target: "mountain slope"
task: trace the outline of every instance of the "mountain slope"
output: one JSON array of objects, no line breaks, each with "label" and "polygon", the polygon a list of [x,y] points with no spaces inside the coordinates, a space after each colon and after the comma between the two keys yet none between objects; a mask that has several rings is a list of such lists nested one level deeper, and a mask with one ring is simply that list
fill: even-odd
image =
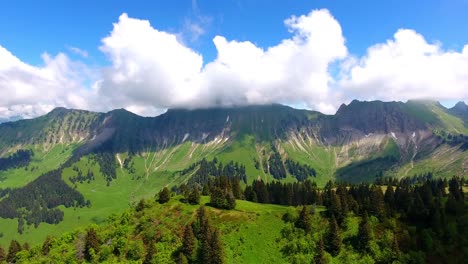
[{"label": "mountain slope", "polygon": [[[335,115],[325,115],[314,111],[300,110],[280,105],[255,106],[190,110],[172,109],[157,117],[141,117],[122,109],[104,113],[59,108],[40,118],[0,124],[0,157],[6,157],[20,149],[31,149],[35,155],[27,166],[0,171],[0,189],[24,187],[48,171],[60,168],[63,181],[83,195],[84,199],[90,201],[91,207],[56,207],[64,212],[64,220],[55,226],[41,223],[37,229],[28,225],[21,236],[16,231],[17,219],[0,219],[0,225],[10,227],[0,243],[5,243],[13,237],[31,241],[42,239],[45,233],[61,232],[75,226],[92,223],[100,224],[111,212],[123,210],[140,199],[151,197],[163,186],[174,187],[187,182],[196,174],[202,159],[210,161],[216,158],[223,166],[233,162],[243,166],[248,184],[259,177],[266,182],[276,179],[286,182],[298,181],[294,169],[301,171],[309,167],[314,169],[315,173],[307,176],[323,187],[329,180],[342,180],[350,182],[371,182],[380,176],[405,177],[434,171],[436,177],[465,176],[468,171],[468,153],[464,148],[466,129],[462,119],[464,108],[459,106],[456,114],[437,103],[424,101],[396,102],[364,102],[354,101],[347,105],[342,105]],[[275,170],[284,167],[285,176],[279,176]],[[287,161],[293,161],[297,168],[290,168]]]}]

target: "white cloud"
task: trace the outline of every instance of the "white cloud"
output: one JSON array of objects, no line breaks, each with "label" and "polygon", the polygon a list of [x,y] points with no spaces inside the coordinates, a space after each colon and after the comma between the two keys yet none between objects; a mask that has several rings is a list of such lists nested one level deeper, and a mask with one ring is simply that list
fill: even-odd
[{"label": "white cloud", "polygon": [[221,36],[215,37],[213,41],[218,52],[217,59],[203,66],[202,56],[177,41],[176,36],[153,28],[148,21],[130,18],[124,13],[119,19],[110,35],[104,39],[101,50],[108,55],[112,63],[112,67],[104,71],[104,77],[99,89],[100,96],[107,97],[109,104],[116,106],[148,106],[155,110],[168,107],[205,107],[219,105],[233,105],[260,104],[276,102],[293,103],[305,102],[308,106],[325,110],[330,109],[330,105],[323,102],[328,100],[331,77],[328,71],[329,64],[348,55],[339,23],[325,10],[317,10],[305,15],[288,19],[284,22],[292,34],[292,38],[283,40],[277,45],[264,50],[249,42],[230,41]]},{"label": "white cloud", "polygon": [[70,46],[71,47],[68,47],[69,50],[74,53],[84,58],[88,58],[89,55],[87,51],[85,50],[83,50],[79,48]]},{"label": "white cloud", "polygon": [[58,105],[77,108],[88,108],[85,98],[87,93],[81,84],[86,77],[87,73],[86,66],[76,62],[70,61],[66,54],[60,53],[54,57],[47,54],[42,55],[44,65],[40,67],[31,66],[21,61],[2,46],[0,46],[0,91],[2,95],[0,98],[0,117],[7,117],[19,115],[26,117],[32,117],[43,114]]},{"label": "white cloud", "polygon": [[461,52],[444,50],[439,43],[428,43],[423,36],[412,30],[402,29],[396,32],[393,38],[384,43],[374,45],[368,49],[366,56],[359,59],[351,59],[344,68],[343,77],[340,83],[343,92],[347,94],[348,99],[357,98],[369,100],[373,99],[388,100],[428,99],[445,100],[468,100],[468,44]]},{"label": "white cloud", "polygon": [[[41,115],[57,106],[106,111],[117,108],[124,108],[142,115],[158,115],[167,108],[178,107],[196,108],[201,107],[277,103],[303,106],[328,113],[333,113],[341,103],[356,99],[371,100],[378,99],[387,101],[423,98],[442,100],[468,100],[468,45],[461,51],[444,50],[440,43],[428,43],[423,36],[412,30],[398,30],[394,37],[386,42],[371,46],[364,57],[356,57],[348,54],[340,24],[327,10],[314,10],[306,15],[290,17],[283,22],[292,35],[273,46],[262,48],[249,41],[230,40],[222,36],[213,37],[213,43],[217,51],[216,59],[204,64],[202,56],[178,40],[178,35],[158,30],[146,20],[131,18],[126,14],[122,14],[110,33],[103,39],[100,49],[109,59],[109,66],[102,68],[93,68],[81,62],[72,60],[62,53],[52,56],[44,53],[42,66],[31,66],[21,61],[0,45],[0,118],[22,115],[26,117]],[[340,74],[330,74],[332,70]]]}]

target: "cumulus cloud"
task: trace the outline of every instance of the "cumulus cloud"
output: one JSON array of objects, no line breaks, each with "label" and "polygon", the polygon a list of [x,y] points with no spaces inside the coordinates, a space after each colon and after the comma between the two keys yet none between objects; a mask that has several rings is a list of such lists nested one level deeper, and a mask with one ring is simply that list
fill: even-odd
[{"label": "cumulus cloud", "polygon": [[446,100],[468,100],[468,45],[465,46],[461,52],[444,50],[440,43],[428,43],[423,36],[413,30],[399,29],[392,38],[385,43],[377,44],[369,48],[366,55],[359,59],[350,59],[343,67],[343,76],[339,85],[348,98],[391,100],[427,99]]},{"label": "cumulus cloud", "polygon": [[148,21],[130,18],[124,13],[119,19],[110,35],[103,39],[102,51],[107,54],[112,63],[112,67],[106,69],[98,93],[103,97],[107,97],[109,104],[116,106],[126,104],[135,108],[142,105],[149,106],[154,110],[170,107],[199,107],[258,104],[277,102],[290,103],[305,103],[310,107],[326,110],[330,108],[328,101],[329,93],[329,84],[332,80],[328,70],[329,64],[348,55],[340,25],[327,10],[317,10],[298,17],[294,16],[284,22],[293,36],[281,41],[278,45],[263,49],[248,41],[240,42],[217,35],[213,40],[218,54],[214,61],[203,65],[202,56],[179,42],[175,35],[154,29]]},{"label": "cumulus cloud", "polygon": [[44,65],[39,67],[29,65],[21,61],[2,46],[0,46],[0,90],[2,95],[0,98],[0,117],[7,118],[13,116],[20,115],[24,117],[34,117],[45,113],[58,105],[77,108],[88,108],[86,101],[87,92],[82,86],[83,81],[87,75],[87,67],[79,63],[71,61],[65,54],[61,53],[53,57],[47,54],[42,55]]},{"label": "cumulus cloud", "polygon": [[327,113],[334,113],[340,104],[354,99],[371,100],[405,100],[418,98],[444,100],[468,100],[468,44],[460,51],[444,50],[440,43],[430,43],[414,30],[400,29],[390,40],[369,47],[366,54],[361,57],[349,55],[340,24],[327,10],[314,10],[305,15],[292,16],[283,22],[290,33],[290,37],[279,41],[276,45],[269,47],[260,47],[250,41],[239,41],[216,35],[212,40],[218,54],[213,61],[204,62],[202,55],[185,45],[176,34],[159,30],[146,20],[131,18],[125,13],[120,16],[109,35],[103,38],[100,49],[108,58],[109,66],[94,69],[81,62],[72,60],[64,52],[53,56],[44,53],[42,66],[27,65],[0,45],[0,118],[16,116],[32,117],[40,115],[58,106],[104,111],[122,107],[139,114],[149,116],[159,114],[168,108],[178,107],[191,108],[276,103],[298,105]]}]

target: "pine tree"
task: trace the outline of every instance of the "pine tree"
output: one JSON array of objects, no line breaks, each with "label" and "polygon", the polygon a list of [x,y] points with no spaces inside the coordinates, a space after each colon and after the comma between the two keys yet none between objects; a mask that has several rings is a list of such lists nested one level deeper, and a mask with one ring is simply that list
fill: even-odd
[{"label": "pine tree", "polygon": [[314,256],[313,263],[318,264],[324,264],[328,263],[327,259],[325,257],[324,244],[323,239],[321,236],[316,247]]},{"label": "pine tree", "polygon": [[12,263],[16,262],[16,254],[22,250],[21,247],[20,243],[16,240],[11,240],[8,251],[7,260],[7,262]]},{"label": "pine tree", "polygon": [[327,236],[327,250],[332,256],[336,256],[339,254],[341,247],[341,238],[339,232],[339,228],[335,218],[333,216],[330,222],[329,229]]},{"label": "pine tree", "polygon": [[7,259],[7,255],[4,249],[2,249],[4,248],[0,246],[0,263],[6,260]]},{"label": "pine tree", "polygon": [[96,230],[94,228],[90,228],[87,232],[86,234],[85,241],[85,256],[86,260],[91,261],[93,257],[93,254],[97,254],[99,250],[100,245]]},{"label": "pine tree", "polygon": [[367,212],[364,212],[364,215],[362,220],[360,224],[359,225],[358,235],[357,240],[358,238],[358,243],[357,248],[359,251],[364,253],[369,251],[370,247],[370,243],[372,239],[372,232],[371,227],[369,221]]},{"label": "pine tree", "polygon": [[197,242],[192,228],[191,224],[190,224],[186,226],[184,233],[182,247],[182,251],[188,260],[192,260],[196,251],[196,246]]},{"label": "pine tree", "polygon": [[211,239],[211,263],[216,264],[221,264],[225,262],[224,259],[224,252],[223,245],[221,240],[219,231],[216,229],[213,233]]},{"label": "pine tree", "polygon": [[166,187],[164,187],[159,193],[159,200],[158,200],[160,204],[162,204],[166,203],[170,200],[171,196],[171,194],[168,188]]},{"label": "pine tree", "polygon": [[188,199],[187,199],[189,204],[195,205],[200,203],[200,193],[197,187],[193,187],[193,188],[189,195],[188,194]]},{"label": "pine tree", "polygon": [[47,236],[43,243],[42,248],[42,254],[45,255],[49,254],[50,249],[52,246],[52,241],[53,241],[52,237],[48,236]]},{"label": "pine tree", "polygon": [[299,217],[296,222],[295,225],[297,228],[300,228],[306,231],[306,233],[309,233],[311,230],[311,224],[310,222],[311,220],[309,212],[307,210],[306,206],[303,206],[303,207],[300,213]]},{"label": "pine tree", "polygon": [[393,212],[395,208],[395,197],[394,199],[395,193],[392,185],[388,185],[388,186],[385,192],[384,199],[385,202],[390,215],[393,215]]}]

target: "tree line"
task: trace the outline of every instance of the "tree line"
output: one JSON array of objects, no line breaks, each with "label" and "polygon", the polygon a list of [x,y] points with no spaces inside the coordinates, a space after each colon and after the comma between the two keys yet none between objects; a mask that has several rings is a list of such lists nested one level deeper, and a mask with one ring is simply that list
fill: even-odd
[{"label": "tree line", "polygon": [[26,167],[30,163],[31,159],[33,156],[33,152],[30,150],[22,150],[20,149],[8,157],[0,158],[0,171],[5,170],[12,169],[10,168]]}]

